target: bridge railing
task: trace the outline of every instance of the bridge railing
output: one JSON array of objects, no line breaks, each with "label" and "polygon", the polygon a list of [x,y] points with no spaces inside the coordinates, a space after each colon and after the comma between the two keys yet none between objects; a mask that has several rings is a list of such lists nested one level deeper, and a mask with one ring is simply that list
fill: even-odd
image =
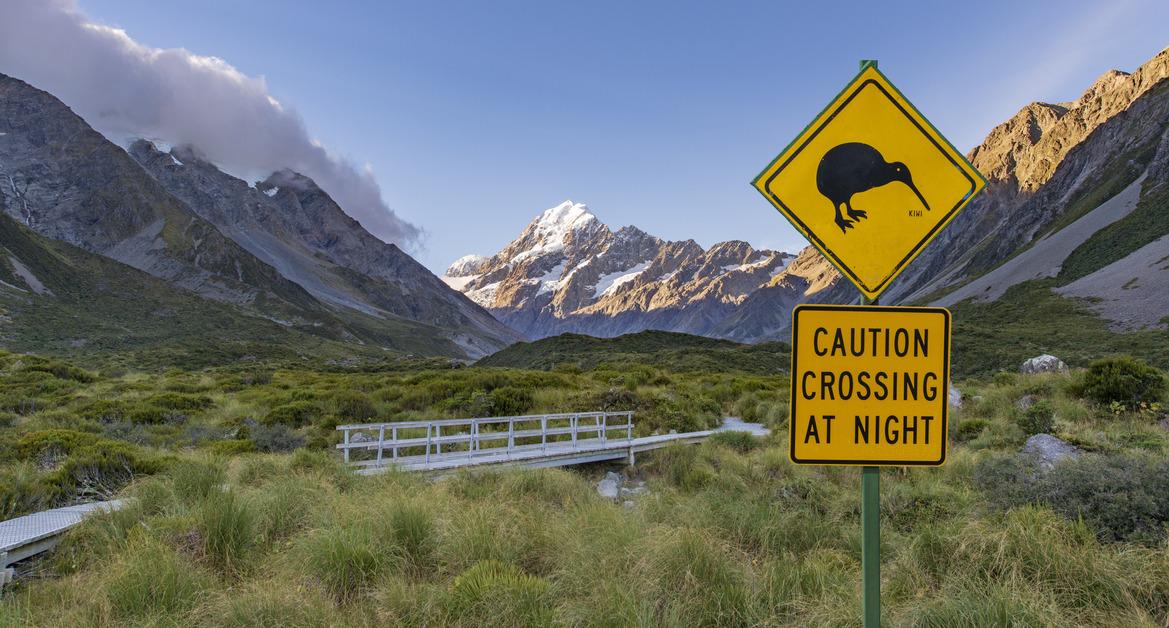
[{"label": "bridge railing", "polygon": [[345,462],[358,465],[380,465],[397,461],[421,461],[429,463],[433,458],[463,456],[468,458],[554,448],[577,448],[583,445],[605,445],[631,442],[633,437],[633,411],[607,412],[591,412],[413,421],[341,425],[335,429],[342,432],[342,442],[335,447],[342,451]]}]

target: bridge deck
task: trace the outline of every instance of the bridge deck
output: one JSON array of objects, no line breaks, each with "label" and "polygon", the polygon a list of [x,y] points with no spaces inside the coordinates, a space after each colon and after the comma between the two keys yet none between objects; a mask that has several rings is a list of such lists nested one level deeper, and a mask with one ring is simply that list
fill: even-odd
[{"label": "bridge deck", "polygon": [[0,570],[14,563],[51,548],[56,542],[59,535],[82,521],[86,515],[92,512],[116,510],[122,506],[122,500],[109,501],[84,504],[48,510],[0,522]]},{"label": "bridge deck", "polygon": [[[509,432],[457,434],[419,438],[385,439],[387,425],[346,426],[342,428],[378,431],[380,438],[376,440],[343,443],[337,447],[348,451],[384,452],[412,447],[416,452],[421,446],[427,453],[408,455],[376,455],[364,460],[350,460],[350,464],[358,468],[361,475],[383,472],[390,464],[407,471],[440,471],[487,465],[508,465],[528,467],[564,466],[609,460],[627,459],[632,463],[636,454],[667,446],[672,443],[697,443],[720,431],[741,431],[763,436],[771,432],[760,424],[745,423],[735,418],[725,418],[722,426],[713,430],[658,435],[636,438],[582,438],[581,434],[599,434],[595,426],[582,426],[559,429],[551,428],[544,431],[544,435],[578,433],[571,439],[514,445],[514,438],[504,446],[480,447],[483,442],[508,441]],[[458,422],[447,420],[442,424],[449,428],[458,427]],[[461,444],[466,447],[451,452],[451,447]],[[540,436],[540,430],[524,436]],[[441,445],[447,445],[447,451],[441,451]],[[513,430],[512,437],[521,432]]]}]

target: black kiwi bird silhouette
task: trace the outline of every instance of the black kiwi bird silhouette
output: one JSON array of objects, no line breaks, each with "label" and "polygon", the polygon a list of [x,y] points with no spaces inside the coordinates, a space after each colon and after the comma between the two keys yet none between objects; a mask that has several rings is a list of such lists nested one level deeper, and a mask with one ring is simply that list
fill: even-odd
[{"label": "black kiwi bird silhouette", "polygon": [[[852,208],[851,199],[855,194],[894,182],[900,182],[908,186],[917,196],[927,211],[930,207],[914,183],[909,168],[902,162],[888,163],[878,150],[864,143],[853,142],[838,145],[826,152],[819,164],[816,179],[817,187],[821,194],[833,203],[836,223],[845,234],[855,221],[866,218],[868,212]],[[847,219],[842,215],[841,206],[846,209]]]}]

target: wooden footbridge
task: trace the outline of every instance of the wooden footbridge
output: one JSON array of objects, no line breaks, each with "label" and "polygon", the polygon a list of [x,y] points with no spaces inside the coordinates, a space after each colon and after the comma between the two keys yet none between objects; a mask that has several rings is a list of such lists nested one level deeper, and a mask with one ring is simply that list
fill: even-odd
[{"label": "wooden footbridge", "polygon": [[359,467],[359,473],[376,473],[391,465],[410,471],[441,471],[473,466],[502,465],[529,467],[550,467],[619,460],[634,464],[637,454],[677,443],[692,444],[700,442],[720,431],[742,431],[762,436],[770,432],[764,427],[728,417],[718,429],[633,437],[633,411],[611,412],[599,411],[576,413],[343,425],[336,428],[342,432],[342,442],[337,445],[346,463]]}]

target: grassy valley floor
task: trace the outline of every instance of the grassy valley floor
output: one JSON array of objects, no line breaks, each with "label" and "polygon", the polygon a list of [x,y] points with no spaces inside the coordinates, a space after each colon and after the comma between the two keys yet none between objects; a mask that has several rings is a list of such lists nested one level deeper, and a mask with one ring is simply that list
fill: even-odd
[{"label": "grassy valley floor", "polygon": [[[853,468],[794,467],[786,457],[786,379],[742,372],[680,373],[645,364],[533,371],[501,368],[437,368],[430,362],[371,372],[262,369],[181,371],[151,374],[92,373],[55,360],[6,353],[1,356],[0,501],[7,516],[81,499],[113,495],[135,498],[126,510],[93,518],[70,533],[56,552],[24,568],[28,572],[0,601],[0,625],[62,625],[859,625],[859,473]],[[1163,626],[1169,613],[1169,434],[1160,405],[1112,406],[1092,400],[1083,374],[995,377],[958,382],[968,399],[951,417],[952,458],[940,469],[887,469],[882,475],[883,597],[886,623],[911,626],[1062,625]],[[437,482],[415,475],[354,476],[338,465],[329,447],[340,419],[399,419],[599,408],[638,409],[639,430],[695,429],[729,413],[768,423],[776,433],[765,441],[729,435],[696,447],[677,447],[647,455],[625,473],[647,482],[649,492],[614,503],[593,489],[605,467],[462,474]],[[1029,432],[1048,431],[1083,449],[1085,455],[1042,475],[1016,454]]]}]

